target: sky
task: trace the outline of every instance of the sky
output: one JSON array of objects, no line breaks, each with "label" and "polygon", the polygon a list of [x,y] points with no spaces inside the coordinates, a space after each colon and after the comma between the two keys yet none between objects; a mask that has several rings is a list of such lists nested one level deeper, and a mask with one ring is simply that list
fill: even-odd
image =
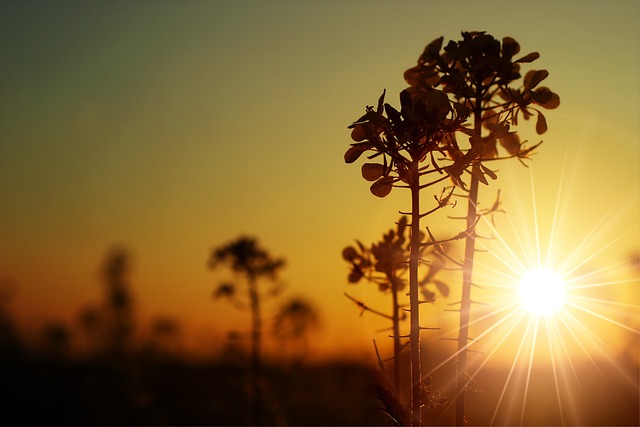
[{"label": "sky", "polygon": [[[347,284],[348,269],[340,251],[356,239],[372,243],[408,208],[408,195],[396,190],[385,200],[371,195],[357,165],[344,164],[343,155],[351,141],[347,127],[386,90],[389,102],[397,106],[397,94],[406,87],[402,73],[414,64],[427,43],[440,36],[457,40],[461,31],[485,30],[499,39],[510,35],[522,45],[522,54],[537,50],[542,57],[530,66],[550,70],[546,84],[561,96],[561,107],[546,114],[550,131],[538,138],[531,124],[520,132],[531,144],[544,140],[529,169],[514,161],[499,166],[499,180],[481,191],[481,199],[490,204],[500,188],[506,214],[495,219],[500,238],[489,244],[494,252],[478,255],[478,280],[492,281],[482,266],[508,272],[513,255],[530,262],[537,243],[559,266],[569,257],[578,271],[599,270],[603,281],[638,279],[623,263],[640,250],[638,222],[640,215],[640,3],[634,0],[569,2],[435,1],[126,1],[92,2],[64,1],[3,1],[0,6],[0,278],[16,285],[10,308],[26,328],[59,318],[72,325],[79,309],[104,297],[99,268],[110,248],[120,244],[131,252],[134,267],[130,278],[141,320],[164,314],[178,319],[191,334],[214,344],[230,330],[248,329],[248,316],[209,297],[225,273],[206,268],[210,250],[242,234],[254,235],[273,255],[288,259],[282,275],[289,296],[300,295],[316,302],[323,320],[315,351],[336,354],[369,352],[377,322],[359,312],[342,294],[348,292],[381,307],[389,302],[371,286]],[[442,235],[458,232],[456,223],[442,218],[429,227]],[[623,286],[609,297],[628,303],[638,296]],[[267,315],[279,305],[274,300],[265,304]]]}]

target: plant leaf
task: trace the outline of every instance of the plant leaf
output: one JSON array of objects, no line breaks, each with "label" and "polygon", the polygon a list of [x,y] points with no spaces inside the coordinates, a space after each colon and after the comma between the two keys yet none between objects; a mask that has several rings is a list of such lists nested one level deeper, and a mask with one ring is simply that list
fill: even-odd
[{"label": "plant leaf", "polygon": [[443,282],[439,280],[433,280],[433,282],[436,286],[438,290],[445,298],[449,296],[449,286]]},{"label": "plant leaf", "polygon": [[370,190],[375,196],[382,198],[386,196],[391,192],[392,188],[392,184],[394,180],[392,177],[388,176],[387,177],[383,177],[378,180],[371,185]]},{"label": "plant leaf", "polygon": [[508,36],[503,38],[502,47],[503,55],[510,58],[516,54],[520,51],[520,46],[518,42],[514,39]]},{"label": "plant leaf", "polygon": [[352,146],[347,150],[347,151],[344,156],[344,159],[346,163],[352,163],[356,161],[367,149],[367,146],[364,144],[357,144]]},{"label": "plant leaf", "polygon": [[347,246],[347,247],[343,249],[342,254],[343,259],[346,261],[351,262],[355,260],[358,256],[358,254],[355,248],[351,246]]},{"label": "plant leaf", "polygon": [[528,63],[532,62],[540,57],[540,54],[537,52],[532,52],[519,59],[514,62],[517,63]]},{"label": "plant leaf", "polygon": [[536,124],[536,131],[538,135],[540,135],[544,134],[547,130],[548,129],[546,119],[544,115],[540,112],[538,112],[538,114]]},{"label": "plant leaf", "polygon": [[383,92],[378,101],[377,109],[377,113],[382,113],[383,109],[384,100],[386,93],[386,89],[384,89]]},{"label": "plant leaf", "polygon": [[518,154],[520,150],[520,143],[518,135],[515,133],[509,133],[504,137],[499,139],[500,144],[506,149],[508,153],[514,156]]},{"label": "plant leaf", "polygon": [[491,177],[494,180],[498,179],[497,178],[497,176],[494,171],[493,171],[482,164],[480,165],[484,173]]},{"label": "plant leaf", "polygon": [[421,294],[422,294],[425,301],[433,301],[435,298],[435,293],[423,288],[424,289],[420,289]]},{"label": "plant leaf", "polygon": [[537,104],[541,106],[546,109],[553,109],[557,108],[560,104],[560,97],[555,93],[545,87],[541,87],[535,92],[533,97]]},{"label": "plant leaf", "polygon": [[362,271],[358,269],[353,269],[348,276],[348,282],[351,283],[355,283],[359,282],[363,275]]},{"label": "plant leaf", "polygon": [[360,124],[354,126],[352,131],[351,133],[351,137],[354,141],[359,142],[363,141],[363,140],[367,139],[366,134],[365,127]]},{"label": "plant leaf", "polygon": [[382,177],[385,171],[385,167],[382,165],[374,163],[366,163],[362,165],[361,171],[363,178],[368,181],[375,181]]},{"label": "plant leaf", "polygon": [[488,185],[488,182],[480,169],[474,166],[472,166],[471,170],[471,174],[478,179],[478,181],[484,184],[484,185]]},{"label": "plant leaf", "polygon": [[524,80],[524,86],[525,90],[530,90],[534,88],[542,81],[547,78],[549,74],[548,71],[543,69],[544,70],[531,70],[525,75]]}]

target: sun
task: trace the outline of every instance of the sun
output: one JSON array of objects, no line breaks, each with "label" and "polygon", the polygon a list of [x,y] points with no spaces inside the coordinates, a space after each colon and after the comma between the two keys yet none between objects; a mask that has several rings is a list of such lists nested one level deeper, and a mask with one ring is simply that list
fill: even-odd
[{"label": "sun", "polygon": [[566,298],[565,285],[560,275],[554,271],[546,268],[539,268],[528,271],[524,274],[521,279],[518,286],[518,294],[521,305],[527,311],[536,316],[550,316],[558,312],[562,307]]}]

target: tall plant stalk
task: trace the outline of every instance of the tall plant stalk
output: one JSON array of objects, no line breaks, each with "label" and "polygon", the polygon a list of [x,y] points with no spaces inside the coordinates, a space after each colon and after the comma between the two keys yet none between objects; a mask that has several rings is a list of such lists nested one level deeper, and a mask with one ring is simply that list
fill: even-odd
[{"label": "tall plant stalk", "polygon": [[[467,353],[472,300],[471,291],[476,240],[475,228],[481,216],[496,209],[478,210],[479,183],[488,184],[487,178],[497,179],[496,173],[483,164],[489,161],[508,158],[525,159],[539,144],[527,149],[510,126],[518,124],[519,113],[527,120],[536,115],[536,133],[541,134],[547,131],[546,117],[533,104],[550,109],[559,106],[559,97],[547,88],[538,86],[548,75],[547,70],[531,70],[524,77],[522,87],[514,88],[509,85],[520,78],[520,64],[534,61],[540,56],[535,51],[514,61],[513,56],[519,52],[520,46],[513,38],[505,37],[501,42],[483,32],[463,32],[461,42],[450,41],[442,52],[442,37],[427,45],[416,66],[405,72],[405,78],[411,87],[400,93],[401,111],[384,103],[384,95],[379,99],[377,109],[367,106],[367,113],[350,126],[354,143],[345,154],[346,163],[355,162],[363,153],[370,152],[369,159],[378,159],[378,163],[365,163],[362,167],[362,176],[373,183],[370,188],[374,196],[385,197],[395,187],[409,188],[411,193],[411,237],[409,263],[411,374],[411,425],[421,425],[421,407],[426,404],[421,385],[420,330],[425,329],[420,322],[419,283],[420,248],[432,246],[436,248],[446,241],[465,239],[465,259],[461,262],[453,261],[463,272],[458,345],[456,400],[456,423],[464,426]],[[451,179],[454,186],[466,192],[467,210],[465,230],[452,238],[437,241],[429,231],[430,241],[422,241],[420,234],[420,219],[449,204],[453,191],[442,193],[435,208],[424,213],[420,212],[420,191],[445,179]],[[433,172],[445,175],[421,185],[420,179]],[[468,136],[469,144],[461,148],[456,139],[456,132]],[[498,153],[497,143],[508,153],[501,158]],[[463,125],[471,115],[474,127],[468,128]],[[466,175],[471,174],[469,186]]]},{"label": "tall plant stalk", "polygon": [[253,394],[252,399],[253,401],[251,406],[252,414],[252,420],[256,425],[260,423],[260,417],[262,410],[262,391],[260,386],[261,370],[261,349],[262,325],[260,307],[260,301],[257,288],[256,278],[251,274],[248,279],[248,286],[252,319],[251,344],[251,353],[250,386]]},{"label": "tall plant stalk", "polygon": [[409,265],[409,274],[410,324],[411,322],[410,335],[411,375],[411,402],[412,426],[417,426],[421,425],[421,409],[423,401],[422,392],[422,377],[420,353],[420,305],[418,283],[418,272],[420,260],[420,250],[421,246],[420,235],[420,180],[418,160],[412,157],[410,186],[411,196],[411,239]]},{"label": "tall plant stalk", "polygon": [[[437,206],[426,213],[421,212],[420,191],[448,179],[446,168],[437,165],[433,152],[442,153],[451,149],[452,135],[462,127],[471,110],[458,103],[450,101],[446,94],[438,90],[434,90],[414,97],[407,90],[400,93],[401,110],[399,111],[384,102],[384,94],[379,98],[377,110],[367,106],[367,113],[352,125],[352,138],[356,141],[345,154],[345,162],[352,163],[367,151],[373,152],[368,159],[381,158],[382,163],[365,163],[362,167],[362,175],[366,180],[374,181],[370,188],[371,192],[378,197],[386,197],[394,187],[409,188],[411,198],[411,230],[409,258],[409,298],[410,324],[409,343],[411,351],[410,425],[421,425],[421,408],[425,405],[421,367],[420,344],[420,331],[425,328],[420,321],[420,303],[433,301],[427,298],[420,300],[419,266],[423,249],[430,246],[435,246],[438,242],[422,242],[421,220],[426,216],[448,205],[452,192],[443,192],[440,198],[436,198]],[[420,180],[431,173],[438,173],[442,175],[423,184]],[[429,164],[421,167],[429,159]]]},{"label": "tall plant stalk", "polygon": [[[477,220],[478,190],[479,184],[478,173],[471,173],[471,180],[467,197],[467,205],[466,226],[470,231],[465,240],[464,260],[462,270],[463,276],[460,306],[460,316],[457,359],[456,386],[456,425],[465,425],[465,394],[466,382],[467,350],[469,343],[469,326],[471,307],[471,290],[473,283],[473,270],[476,238],[475,225]],[[474,108],[474,131],[480,135],[481,129],[481,108],[477,104]],[[478,168],[478,164],[473,164],[471,168]]]},{"label": "tall plant stalk", "polygon": [[[510,126],[517,126],[520,113],[526,121],[533,116],[537,116],[535,128],[538,135],[547,131],[546,119],[540,110],[532,105],[548,109],[556,108],[559,104],[559,96],[546,87],[538,86],[548,75],[547,70],[531,70],[524,76],[521,87],[514,87],[510,85],[521,78],[520,65],[534,61],[540,56],[536,51],[516,59],[512,58],[521,50],[518,42],[510,37],[504,37],[501,42],[483,32],[462,32],[463,40],[451,41],[442,49],[443,37],[439,38],[428,44],[423,53],[418,59],[418,64],[405,72],[405,79],[411,86],[409,90],[414,94],[428,93],[440,87],[460,103],[471,109],[473,121],[473,129],[461,129],[469,138],[469,147],[460,149],[456,143],[454,149],[448,153],[455,162],[447,170],[455,185],[466,192],[467,209],[464,260],[460,264],[462,271],[462,295],[460,303],[460,323],[458,339],[456,386],[456,425],[465,425],[465,391],[468,382],[466,372],[472,298],[471,293],[476,239],[475,226],[481,216],[493,212],[497,207],[482,211],[478,210],[479,183],[488,184],[487,176],[496,180],[497,174],[483,164],[498,159],[517,158],[522,162],[539,144],[527,149]],[[497,143],[508,153],[501,157],[498,153]],[[468,188],[462,173],[467,173],[471,176]]]},{"label": "tall plant stalk", "polygon": [[[262,421],[261,356],[262,322],[260,306],[261,296],[258,287],[258,281],[262,278],[270,279],[274,286],[278,286],[277,278],[279,271],[286,265],[283,258],[274,258],[265,250],[260,247],[256,239],[249,237],[240,237],[235,240],[213,250],[209,262],[211,268],[217,267],[221,264],[227,264],[231,270],[244,276],[246,280],[246,287],[251,315],[251,339],[249,383],[250,408],[249,412],[251,425],[260,425]],[[237,289],[239,285],[235,283],[222,282],[213,293],[214,298],[226,298],[235,306],[239,308],[246,308],[246,298],[238,294]],[[271,288],[271,295],[277,294],[277,288]]]}]

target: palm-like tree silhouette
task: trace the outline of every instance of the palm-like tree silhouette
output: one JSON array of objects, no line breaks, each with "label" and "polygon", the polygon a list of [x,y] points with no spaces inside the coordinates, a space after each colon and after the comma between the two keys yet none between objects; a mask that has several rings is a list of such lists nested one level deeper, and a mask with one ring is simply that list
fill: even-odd
[{"label": "palm-like tree silhouette", "polygon": [[[261,353],[262,323],[260,303],[262,294],[258,288],[259,279],[268,279],[273,286],[267,291],[273,295],[279,292],[278,274],[285,264],[284,258],[274,258],[265,250],[260,247],[256,239],[252,237],[241,236],[235,240],[214,249],[209,260],[209,268],[215,268],[221,265],[226,265],[234,272],[244,276],[252,319],[251,340],[251,361],[250,378],[251,400],[251,422],[254,426],[260,423],[262,400],[260,383],[261,379]],[[227,298],[238,307],[243,305],[242,296],[237,293],[238,284],[226,282],[219,285],[212,295],[216,298]]]},{"label": "palm-like tree silhouette", "polygon": [[130,289],[128,278],[131,267],[131,262],[129,254],[124,248],[114,248],[107,256],[102,271],[106,288],[108,330],[107,335],[109,341],[108,346],[108,351],[116,355],[121,355],[128,350],[133,330],[133,300]]},{"label": "palm-like tree silhouette", "polygon": [[320,316],[315,306],[305,298],[299,297],[293,297],[283,304],[274,319],[273,328],[273,333],[276,338],[290,342],[293,347],[297,347],[297,352],[292,348],[293,357],[295,362],[298,362],[307,350],[309,333],[319,328],[320,324]]}]

